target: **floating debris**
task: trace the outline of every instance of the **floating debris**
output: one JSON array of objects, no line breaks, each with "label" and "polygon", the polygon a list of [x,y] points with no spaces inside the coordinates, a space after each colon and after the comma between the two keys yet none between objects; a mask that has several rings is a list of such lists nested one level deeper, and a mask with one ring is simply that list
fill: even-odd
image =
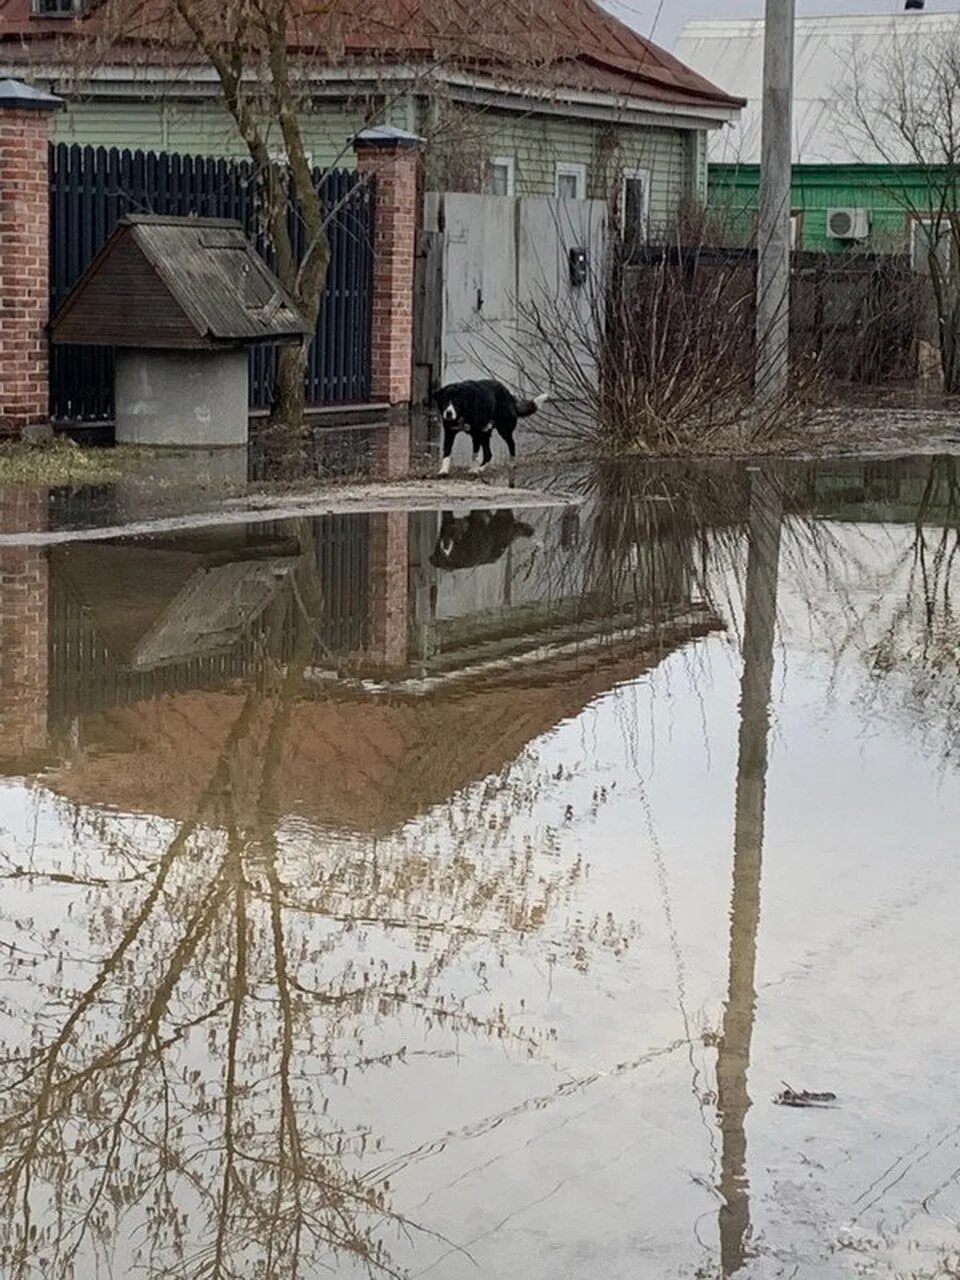
[{"label": "floating debris", "polygon": [[775,1096],[774,1101],[777,1105],[796,1107],[809,1107],[828,1106],[836,1102],[837,1094],[828,1091],[818,1092],[803,1090],[797,1091],[785,1082],[782,1082],[784,1087],[782,1092]]}]

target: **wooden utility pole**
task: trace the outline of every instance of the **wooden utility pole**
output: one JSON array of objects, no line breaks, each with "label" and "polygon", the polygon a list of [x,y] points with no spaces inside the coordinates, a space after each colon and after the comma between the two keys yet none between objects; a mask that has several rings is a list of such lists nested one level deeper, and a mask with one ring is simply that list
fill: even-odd
[{"label": "wooden utility pole", "polygon": [[795,0],[766,0],[765,22],[760,211],[758,232],[756,397],[759,405],[767,405],[785,397],[789,376],[790,237],[792,157],[792,118],[794,59]]}]

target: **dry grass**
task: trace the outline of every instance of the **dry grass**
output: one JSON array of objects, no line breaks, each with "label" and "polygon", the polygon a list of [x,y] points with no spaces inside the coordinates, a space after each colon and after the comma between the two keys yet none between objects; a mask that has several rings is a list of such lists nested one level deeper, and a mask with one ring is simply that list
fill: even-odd
[{"label": "dry grass", "polygon": [[18,487],[40,485],[71,485],[96,484],[115,480],[145,459],[144,451],[136,448],[83,448],[64,439],[48,446],[29,445],[13,442],[0,444],[0,487]]}]

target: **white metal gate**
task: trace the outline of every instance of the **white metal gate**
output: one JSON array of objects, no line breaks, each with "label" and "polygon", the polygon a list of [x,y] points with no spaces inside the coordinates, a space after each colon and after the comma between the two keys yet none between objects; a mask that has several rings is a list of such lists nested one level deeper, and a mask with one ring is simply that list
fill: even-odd
[{"label": "white metal gate", "polygon": [[[549,390],[567,399],[579,381],[596,377],[595,352],[603,316],[607,215],[604,202],[444,193],[429,193],[425,205],[425,229],[442,237],[442,307],[436,309],[439,330],[439,378],[434,370],[434,384],[494,376],[521,395]],[[572,274],[571,252],[582,251],[581,279]]]}]

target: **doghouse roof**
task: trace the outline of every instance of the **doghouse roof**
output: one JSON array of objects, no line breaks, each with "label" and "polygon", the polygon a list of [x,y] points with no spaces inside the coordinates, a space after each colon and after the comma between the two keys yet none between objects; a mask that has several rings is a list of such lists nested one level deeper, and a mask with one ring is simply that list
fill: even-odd
[{"label": "doghouse roof", "polygon": [[240,223],[228,220],[131,215],[121,221],[53,318],[50,335],[55,343],[162,349],[208,349],[234,345],[298,340],[310,332],[293,300],[251,245]]}]

